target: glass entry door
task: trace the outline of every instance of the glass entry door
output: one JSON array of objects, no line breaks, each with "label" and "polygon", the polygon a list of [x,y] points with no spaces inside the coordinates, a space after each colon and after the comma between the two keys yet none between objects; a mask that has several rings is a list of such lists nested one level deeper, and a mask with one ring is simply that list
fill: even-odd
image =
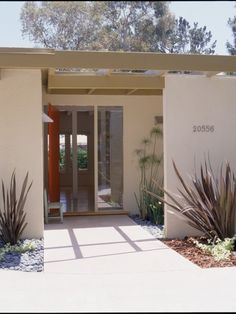
[{"label": "glass entry door", "polygon": [[97,111],[97,147],[98,151],[97,162],[97,210],[106,209],[123,209],[123,107],[102,107],[98,106]]},{"label": "glass entry door", "polygon": [[[59,117],[59,138],[58,143],[59,149],[59,180],[60,200],[63,204],[63,208],[64,214],[77,214],[81,212],[89,212],[119,209],[123,209],[123,107],[119,106],[57,106]],[[49,151],[45,145],[45,155]],[[47,157],[46,159],[46,172],[47,170]],[[45,144],[49,140],[46,138]]]},{"label": "glass entry door", "polygon": [[85,212],[94,211],[95,206],[94,197],[95,193],[94,186],[94,107],[65,107],[60,109],[60,200],[64,205],[64,212],[69,213]]}]

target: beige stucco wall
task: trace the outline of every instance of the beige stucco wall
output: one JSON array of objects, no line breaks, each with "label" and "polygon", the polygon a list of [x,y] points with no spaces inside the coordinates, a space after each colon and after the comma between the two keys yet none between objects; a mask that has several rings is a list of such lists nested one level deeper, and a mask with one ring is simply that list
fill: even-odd
[{"label": "beige stucco wall", "polygon": [[68,95],[56,95],[44,94],[43,99],[43,104],[47,105],[49,101],[53,105],[75,105],[82,106],[80,105],[90,106],[95,105],[106,106],[123,106],[123,134],[124,144],[123,148],[124,160],[124,198],[123,196],[124,209],[132,213],[138,213],[138,211],[135,199],[134,194],[138,189],[139,177],[137,163],[137,159],[134,151],[140,147],[141,140],[148,135],[152,126],[154,126],[154,116],[158,115],[162,115],[162,96],[96,96],[90,95],[86,96]]},{"label": "beige stucco wall", "polygon": [[[194,168],[194,157],[196,161],[196,165],[203,161],[205,155],[209,153],[212,163],[213,169],[217,169],[221,163],[227,160],[231,162],[232,168],[236,171],[236,145],[235,141],[236,119],[236,78],[231,77],[213,77],[209,78],[202,76],[187,75],[183,76],[179,75],[169,75],[166,77],[165,88],[163,97],[164,117],[164,157],[165,187],[168,191],[177,192],[178,182],[172,164],[172,159],[174,159],[178,168],[186,180],[189,174],[193,174]],[[196,234],[194,229],[191,228],[182,221],[171,212],[170,208],[166,207],[165,215],[166,237],[183,237],[187,235]],[[193,126],[198,126],[201,125],[214,125],[214,132],[193,132]]]},{"label": "beige stucco wall", "polygon": [[[34,181],[30,191],[25,205],[26,217],[28,224],[22,237],[39,238],[43,236],[43,171],[42,148],[42,103],[41,74],[40,70],[1,70],[0,89],[0,102],[1,106],[0,123],[0,135],[1,133],[0,148],[1,155],[0,162],[0,177],[9,187],[10,177],[15,168],[17,182],[20,187],[28,170],[29,172],[29,179]],[[0,206],[2,206],[2,196],[0,192]]]}]

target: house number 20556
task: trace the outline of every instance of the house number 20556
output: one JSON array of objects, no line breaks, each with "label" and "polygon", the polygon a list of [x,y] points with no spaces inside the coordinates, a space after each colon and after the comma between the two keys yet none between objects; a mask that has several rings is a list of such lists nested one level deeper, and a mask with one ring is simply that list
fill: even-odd
[{"label": "house number 20556", "polygon": [[215,128],[215,126],[213,125],[193,125],[193,132],[214,132]]}]

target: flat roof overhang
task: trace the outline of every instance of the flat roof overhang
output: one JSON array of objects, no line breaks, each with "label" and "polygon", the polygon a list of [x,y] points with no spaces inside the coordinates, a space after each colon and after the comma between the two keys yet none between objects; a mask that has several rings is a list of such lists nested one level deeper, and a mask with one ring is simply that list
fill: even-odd
[{"label": "flat roof overhang", "polygon": [[[236,56],[206,55],[171,54],[132,52],[77,51],[58,51],[51,49],[5,48],[0,48],[0,69],[10,68],[23,69],[41,69],[43,73],[43,80],[47,87],[49,93],[67,94],[112,95],[161,95],[164,87],[164,75],[169,71],[179,71],[200,72],[210,77],[222,72],[236,72]],[[63,69],[67,72],[59,71],[56,69]],[[75,71],[75,69],[83,69],[83,71]]]}]

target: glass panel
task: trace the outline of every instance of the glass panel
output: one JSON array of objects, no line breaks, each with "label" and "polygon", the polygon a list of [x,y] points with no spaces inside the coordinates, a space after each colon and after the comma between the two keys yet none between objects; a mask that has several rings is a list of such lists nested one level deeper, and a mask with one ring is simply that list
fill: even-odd
[{"label": "glass panel", "polygon": [[59,166],[60,172],[66,171],[65,170],[65,134],[60,134],[59,137],[60,153],[59,151],[60,155]]},{"label": "glass panel", "polygon": [[98,209],[117,209],[123,207],[123,107],[98,107]]},{"label": "glass panel", "polygon": [[71,141],[70,137],[72,133],[72,116],[70,110],[59,110],[60,119],[59,128],[59,132],[60,158],[59,162],[60,170],[60,202],[63,203],[63,211],[65,212],[70,211],[71,206],[72,190],[72,173],[71,150]]},{"label": "glass panel", "polygon": [[[86,135],[78,134],[77,137],[77,162],[78,170],[88,170],[88,136]],[[71,160],[73,159],[72,140],[72,135],[70,136],[71,150]]]},{"label": "glass panel", "polygon": [[88,170],[88,136],[86,135],[79,134],[77,137],[77,144],[78,150],[77,154],[78,162],[78,169],[81,170]]},{"label": "glass panel", "polygon": [[77,112],[77,135],[76,139],[77,149],[77,172],[78,200],[78,211],[94,211],[94,161],[94,108],[90,107],[82,108]]}]

